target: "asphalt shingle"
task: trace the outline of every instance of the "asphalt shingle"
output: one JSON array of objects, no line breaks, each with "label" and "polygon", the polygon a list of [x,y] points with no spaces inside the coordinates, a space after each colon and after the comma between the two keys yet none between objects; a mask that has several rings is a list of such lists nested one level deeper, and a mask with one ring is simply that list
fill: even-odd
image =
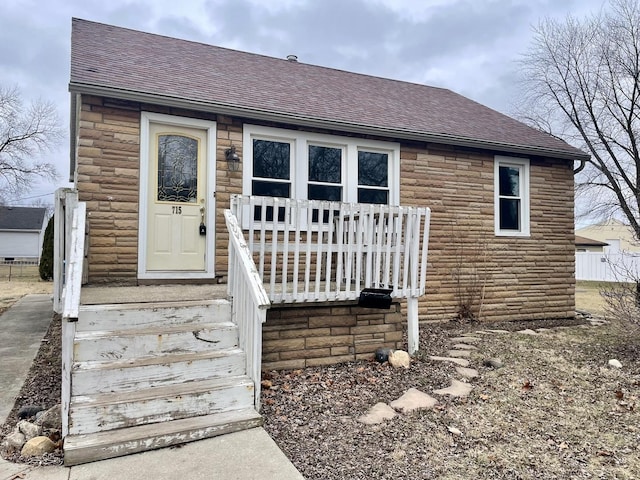
[{"label": "asphalt shingle", "polygon": [[224,111],[225,107],[239,111],[247,118],[264,118],[270,115],[281,119],[288,118],[299,124],[330,124],[348,131],[365,131],[391,137],[425,139],[461,145],[480,145],[508,152],[532,150],[563,158],[584,158],[586,154],[564,142],[449,90],[355,73],[259,55],[77,19],[73,19],[70,90],[82,93],[101,92],[117,98],[152,99],[161,105],[177,101],[190,103],[211,111]]}]

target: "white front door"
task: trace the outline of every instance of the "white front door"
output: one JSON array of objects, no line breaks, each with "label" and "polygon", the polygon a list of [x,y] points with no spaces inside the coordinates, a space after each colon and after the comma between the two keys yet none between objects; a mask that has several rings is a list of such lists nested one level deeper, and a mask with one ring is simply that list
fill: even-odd
[{"label": "white front door", "polygon": [[213,275],[213,209],[212,176],[208,170],[215,165],[215,161],[209,159],[211,152],[212,125],[202,125],[197,121],[147,113],[143,116],[142,135],[145,146],[141,151],[146,168],[141,168],[141,179],[147,188],[141,190],[141,228],[145,231],[140,236],[140,276],[150,278],[200,278]]}]

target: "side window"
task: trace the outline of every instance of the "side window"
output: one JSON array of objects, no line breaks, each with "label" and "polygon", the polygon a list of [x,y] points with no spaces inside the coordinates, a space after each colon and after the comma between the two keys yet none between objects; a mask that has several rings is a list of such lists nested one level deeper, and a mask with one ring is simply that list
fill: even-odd
[{"label": "side window", "polygon": [[494,173],[495,229],[496,235],[507,236],[529,236],[529,159],[524,159],[504,157],[496,157]]}]

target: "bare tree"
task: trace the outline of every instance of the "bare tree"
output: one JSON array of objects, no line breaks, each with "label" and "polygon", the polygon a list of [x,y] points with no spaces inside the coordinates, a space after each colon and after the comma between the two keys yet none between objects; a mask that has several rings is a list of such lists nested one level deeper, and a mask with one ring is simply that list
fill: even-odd
[{"label": "bare tree", "polygon": [[44,153],[52,151],[61,142],[63,135],[58,116],[53,104],[42,100],[36,100],[25,106],[22,101],[20,92],[16,87],[8,88],[0,86],[0,197],[8,194],[23,193],[29,189],[37,177],[52,180],[56,177],[55,165],[40,158]]},{"label": "bare tree", "polygon": [[521,61],[523,89],[522,102],[519,106],[519,116],[532,125],[565,140],[591,154],[591,159],[576,169],[577,194],[587,196],[588,213],[604,217],[623,215],[640,239],[640,146],[638,142],[640,131],[640,7],[638,0],[611,0],[607,8],[583,21],[569,16],[563,21],[544,19],[534,30],[533,43]]}]

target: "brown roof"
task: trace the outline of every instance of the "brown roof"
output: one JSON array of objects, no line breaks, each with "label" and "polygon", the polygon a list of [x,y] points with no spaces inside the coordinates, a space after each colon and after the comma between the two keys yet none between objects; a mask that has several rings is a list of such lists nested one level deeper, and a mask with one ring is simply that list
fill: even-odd
[{"label": "brown roof", "polygon": [[575,245],[578,246],[608,246],[609,244],[605,242],[603,242],[585,237],[579,236],[580,235],[575,235]]},{"label": "brown roof", "polygon": [[222,48],[73,18],[70,91],[101,95],[197,109],[258,119],[281,121],[300,125],[324,127],[401,139],[411,139],[491,149],[515,153],[546,155],[569,159],[588,158],[586,154],[562,141],[446,89],[359,74]]}]

